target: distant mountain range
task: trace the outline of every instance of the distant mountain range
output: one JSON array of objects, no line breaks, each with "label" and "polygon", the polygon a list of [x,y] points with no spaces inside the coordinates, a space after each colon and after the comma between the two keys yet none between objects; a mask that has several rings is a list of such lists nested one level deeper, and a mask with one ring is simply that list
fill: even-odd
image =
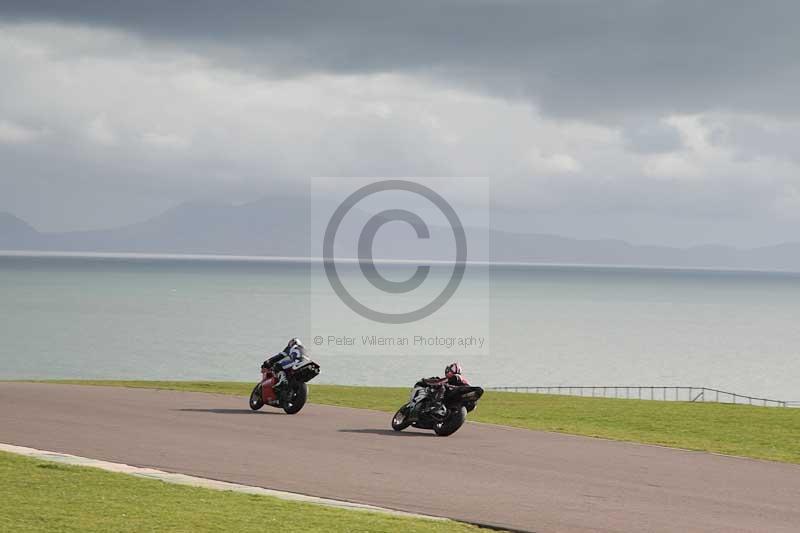
[{"label": "distant mountain range", "polygon": [[[296,257],[320,256],[318,244],[314,246],[309,238],[312,216],[295,202],[280,198],[267,198],[238,206],[203,203],[185,203],[147,221],[108,230],[41,233],[24,221],[8,213],[0,213],[0,250],[82,252],[206,254]],[[581,240],[552,235],[467,228],[471,247],[468,259],[482,261],[596,265],[658,266],[688,268],[716,268],[800,271],[800,242],[749,249],[740,249],[717,245],[685,248],[635,245],[619,240]],[[375,241],[374,254],[376,258],[399,259],[423,258],[438,260],[452,260],[452,246],[436,246],[439,242],[453,241],[450,228],[430,227],[431,237],[427,240],[417,240],[402,223],[387,224]],[[353,210],[351,224],[344,224],[336,242],[337,257],[355,257],[358,233],[370,214]]]},{"label": "distant mountain range", "polygon": [[40,233],[22,220],[7,213],[0,214],[0,249],[15,250],[82,252],[180,253],[195,254],[300,256],[308,256],[308,214],[295,210],[287,200],[263,200],[239,206],[196,203],[184,203],[149,220],[113,229],[51,233]]}]

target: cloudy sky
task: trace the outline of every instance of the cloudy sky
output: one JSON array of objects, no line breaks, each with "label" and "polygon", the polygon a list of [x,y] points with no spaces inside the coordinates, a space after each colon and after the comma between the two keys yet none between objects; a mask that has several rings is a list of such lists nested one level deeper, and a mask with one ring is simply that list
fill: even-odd
[{"label": "cloudy sky", "polygon": [[796,28],[800,7],[796,2],[679,1],[585,2],[316,2],[134,2],[5,2],[0,5],[0,207],[47,231],[109,227],[145,219],[185,200],[244,202],[267,194],[302,195],[311,176],[489,176],[493,186],[495,223],[501,227],[587,238],[619,238],[641,243],[684,245],[714,242],[747,247],[800,239],[800,33]]}]

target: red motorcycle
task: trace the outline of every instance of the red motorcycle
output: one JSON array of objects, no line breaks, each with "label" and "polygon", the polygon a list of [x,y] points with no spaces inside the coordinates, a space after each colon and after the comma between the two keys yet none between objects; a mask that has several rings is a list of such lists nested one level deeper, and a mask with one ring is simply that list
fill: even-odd
[{"label": "red motorcycle", "polygon": [[250,408],[254,410],[258,410],[265,405],[283,409],[287,414],[296,414],[301,410],[307,401],[308,391],[306,383],[317,376],[320,371],[320,366],[305,355],[295,360],[290,366],[284,368],[287,381],[276,389],[274,386],[277,379],[271,369],[262,368],[262,378],[252,391],[249,402]]}]

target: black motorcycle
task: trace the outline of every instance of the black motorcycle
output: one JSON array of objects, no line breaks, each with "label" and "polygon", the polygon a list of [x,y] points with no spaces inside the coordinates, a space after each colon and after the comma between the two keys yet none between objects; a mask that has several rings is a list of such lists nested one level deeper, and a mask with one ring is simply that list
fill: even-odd
[{"label": "black motorcycle", "polygon": [[464,424],[468,412],[472,411],[485,391],[481,387],[471,386],[456,386],[444,385],[440,387],[427,388],[425,397],[418,401],[411,400],[397,411],[392,420],[392,428],[397,432],[411,426],[421,429],[433,429],[438,436],[448,436],[454,433]]}]

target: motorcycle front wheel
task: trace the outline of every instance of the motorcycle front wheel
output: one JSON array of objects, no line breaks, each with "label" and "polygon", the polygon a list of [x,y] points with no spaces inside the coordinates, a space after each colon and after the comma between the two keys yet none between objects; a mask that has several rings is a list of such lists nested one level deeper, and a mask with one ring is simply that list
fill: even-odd
[{"label": "motorcycle front wheel", "polygon": [[454,433],[464,424],[467,415],[467,411],[465,407],[461,407],[457,409],[449,411],[447,417],[441,422],[435,424],[433,429],[438,436],[448,436]]},{"label": "motorcycle front wheel", "polygon": [[397,411],[392,419],[391,426],[394,431],[401,431],[409,426],[411,423],[408,416],[408,409],[406,405]]},{"label": "motorcycle front wheel", "polygon": [[262,397],[260,384],[257,384],[253,390],[250,396],[249,403],[250,408],[255,411],[259,410],[264,404]]},{"label": "motorcycle front wheel", "polygon": [[307,384],[303,382],[292,384],[292,388],[285,402],[282,407],[285,412],[290,415],[298,413],[302,409],[306,402],[308,393]]}]

